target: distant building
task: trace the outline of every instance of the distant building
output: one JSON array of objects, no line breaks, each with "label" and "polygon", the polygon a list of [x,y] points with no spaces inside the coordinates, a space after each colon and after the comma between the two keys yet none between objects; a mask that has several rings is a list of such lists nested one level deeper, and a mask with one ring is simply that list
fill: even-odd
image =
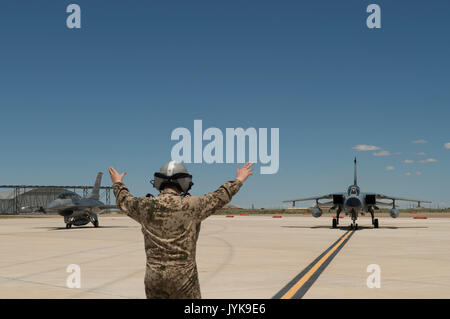
[{"label": "distant building", "polygon": [[0,214],[10,214],[14,213],[23,212],[29,213],[37,210],[41,207],[46,207],[48,203],[54,200],[58,195],[66,190],[62,188],[49,188],[21,189],[17,188],[9,191],[0,192]]}]

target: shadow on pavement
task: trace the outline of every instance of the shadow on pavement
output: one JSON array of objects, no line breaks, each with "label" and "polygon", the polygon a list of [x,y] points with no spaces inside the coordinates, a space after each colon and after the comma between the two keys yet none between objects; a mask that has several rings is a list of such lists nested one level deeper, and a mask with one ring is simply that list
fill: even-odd
[{"label": "shadow on pavement", "polygon": [[[323,226],[282,226],[280,227],[287,228],[291,228],[310,229],[334,229],[330,226],[326,226],[322,225]],[[388,226],[379,226],[378,230],[379,229],[426,229],[429,227],[414,227],[416,226],[411,227],[405,226],[406,227]],[[367,230],[365,229],[377,230],[372,226],[364,226],[358,225],[357,231],[358,230]],[[339,226],[335,229],[346,231],[350,230],[350,225],[345,225],[347,226]]]},{"label": "shadow on pavement", "polygon": [[[35,229],[46,229],[50,231],[61,230],[71,231],[79,229],[94,229],[97,227],[91,226],[72,226],[72,228],[68,229],[65,228],[67,227],[32,227]],[[137,226],[99,226],[98,229],[115,228],[123,229],[128,228],[140,228]]]}]

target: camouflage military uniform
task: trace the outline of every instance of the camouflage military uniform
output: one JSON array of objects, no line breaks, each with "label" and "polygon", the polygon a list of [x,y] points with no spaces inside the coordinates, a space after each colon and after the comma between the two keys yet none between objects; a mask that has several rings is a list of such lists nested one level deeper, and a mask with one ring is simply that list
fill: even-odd
[{"label": "camouflage military uniform", "polygon": [[114,183],[113,188],[117,205],[129,216],[141,224],[144,236],[147,259],[147,265],[145,279],[145,287],[147,298],[171,298],[176,299],[187,298],[194,299],[201,298],[196,262],[196,244],[200,229],[200,225],[203,220],[228,203],[238,191],[243,183],[236,179],[223,184],[217,191],[198,197],[182,197],[172,189],[166,188],[155,198],[138,198],[131,195],[123,183]]}]

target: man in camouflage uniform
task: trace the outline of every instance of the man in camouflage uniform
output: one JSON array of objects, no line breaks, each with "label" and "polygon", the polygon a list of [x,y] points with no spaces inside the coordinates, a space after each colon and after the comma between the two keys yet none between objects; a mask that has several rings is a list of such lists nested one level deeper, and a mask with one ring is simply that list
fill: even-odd
[{"label": "man in camouflage uniform", "polygon": [[[162,183],[155,182],[154,186],[160,190],[160,194],[155,198],[148,197],[140,198],[132,196],[122,181],[126,173],[119,174],[113,167],[109,168],[117,205],[125,213],[136,221],[141,224],[145,242],[145,249],[147,257],[145,280],[145,289],[147,298],[199,299],[201,296],[196,263],[196,245],[199,234],[201,222],[216,211],[231,201],[233,195],[237,193],[245,180],[251,175],[253,163],[246,163],[242,168],[238,168],[236,179],[225,183],[214,192],[201,196],[190,196],[187,192],[192,185],[188,178],[189,184],[183,183],[183,178],[189,175],[182,164],[174,162],[168,162],[161,169],[166,168],[165,174],[155,173],[155,181],[159,175],[163,176]],[[185,170],[181,174],[172,174],[175,166]],[[177,179],[171,178],[181,175],[180,184],[176,183]]]}]

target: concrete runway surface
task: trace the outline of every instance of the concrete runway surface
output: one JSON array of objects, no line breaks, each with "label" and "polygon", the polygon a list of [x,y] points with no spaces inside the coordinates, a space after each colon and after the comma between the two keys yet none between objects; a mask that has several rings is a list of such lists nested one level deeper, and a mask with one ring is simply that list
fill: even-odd
[{"label": "concrete runway surface", "polygon": [[[0,218],[0,298],[145,298],[144,287],[145,256],[140,226],[128,217],[100,217],[100,228],[95,229],[91,226],[77,227],[65,230],[62,216],[41,218]],[[197,249],[197,260],[203,298],[272,298],[290,283],[295,283],[302,271],[348,232],[349,218],[339,220],[343,228],[331,229],[331,217],[315,218],[308,216],[285,216],[278,218],[267,216],[236,216],[232,219],[225,216],[213,216],[203,222]],[[398,219],[380,218],[380,229],[372,229],[369,217],[362,217],[357,221],[361,228],[353,233],[321,272],[313,274],[316,278],[302,298],[450,298],[450,218],[432,218],[421,220],[406,216]],[[81,268],[81,288],[67,288],[66,281],[69,275],[66,271],[69,264],[78,264]],[[380,266],[380,288],[368,288],[366,282],[371,273],[367,272],[367,265],[376,264]]]}]

